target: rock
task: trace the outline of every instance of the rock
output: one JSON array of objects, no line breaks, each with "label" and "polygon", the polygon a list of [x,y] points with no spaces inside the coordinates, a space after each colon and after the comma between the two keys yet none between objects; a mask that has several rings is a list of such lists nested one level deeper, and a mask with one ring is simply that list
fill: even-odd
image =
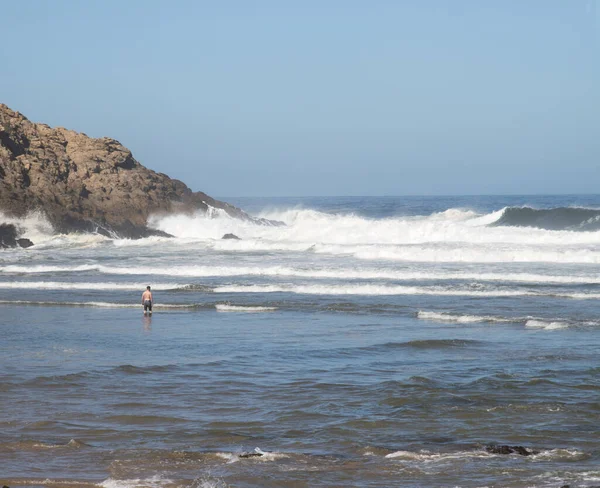
[{"label": "rock", "polygon": [[27,248],[33,246],[34,244],[32,241],[26,238],[21,238],[16,240],[17,244],[22,248]]},{"label": "rock", "polygon": [[12,224],[0,224],[0,248],[16,247],[17,243],[18,231],[16,227]]},{"label": "rock", "polygon": [[245,452],[238,455],[239,458],[244,458],[259,457],[263,456],[263,453],[257,452]]},{"label": "rock", "polygon": [[522,446],[494,445],[489,445],[484,448],[489,453],[506,455],[515,453],[524,456],[528,456],[533,454],[537,454],[539,451],[530,450]]},{"label": "rock", "polygon": [[243,452],[237,456],[240,458],[245,458],[260,457],[264,455],[265,453],[260,448],[256,447],[253,452]]},{"label": "rock", "polygon": [[19,238],[21,230],[13,224],[3,223],[5,224],[0,224],[0,249],[19,247],[26,248],[30,247],[34,245],[32,241],[28,239],[24,238]]},{"label": "rock", "polygon": [[241,240],[239,237],[234,234],[230,233],[226,233],[228,234],[223,235],[222,239],[226,239]]},{"label": "rock", "polygon": [[212,214],[218,208],[229,216],[267,225],[280,225],[281,223],[255,219],[236,207],[214,199],[202,192],[194,192],[182,182],[144,167],[133,156],[131,151],[115,140],[107,137],[96,139],[74,131],[31,122],[26,117],[0,103],[0,211],[10,216],[21,217],[34,210],[43,210],[57,233],[82,232],[94,232],[113,237],[139,238],[154,235],[168,236],[168,234],[148,228],[147,223],[149,215],[203,212]]}]

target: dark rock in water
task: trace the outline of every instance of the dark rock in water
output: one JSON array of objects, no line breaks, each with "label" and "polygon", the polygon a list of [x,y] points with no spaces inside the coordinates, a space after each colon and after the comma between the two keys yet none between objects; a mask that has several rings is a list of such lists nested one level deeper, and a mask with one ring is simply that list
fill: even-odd
[{"label": "dark rock in water", "polygon": [[26,248],[30,247],[34,245],[32,241],[28,239],[24,238],[19,238],[21,230],[13,224],[5,224],[0,224],[0,249],[12,248],[17,247]]},{"label": "dark rock in water", "polygon": [[0,248],[16,247],[17,244],[18,230],[13,224],[0,224]]},{"label": "dark rock in water", "polygon": [[234,234],[230,233],[226,233],[228,234],[223,235],[222,239],[226,239],[241,240],[239,237]]},{"label": "dark rock in water", "polygon": [[201,192],[194,192],[182,182],[146,168],[133,157],[131,151],[115,140],[107,137],[95,139],[84,134],[62,128],[53,128],[45,124],[31,122],[26,117],[0,103],[0,211],[9,216],[22,217],[33,211],[42,209],[57,233],[86,232],[98,233],[114,238],[138,238],[157,235],[165,237],[169,234],[148,228],[148,216],[181,213],[194,214],[202,212],[208,215],[217,210],[229,216],[264,225],[283,225],[279,222],[253,218],[241,210],[225,202],[218,201]]},{"label": "dark rock in water", "polygon": [[245,452],[238,455],[239,458],[246,458],[259,457],[263,456],[263,453],[261,452]]},{"label": "dark rock in water", "polygon": [[17,244],[22,248],[27,248],[32,246],[35,244],[29,239],[25,238],[21,238],[16,240]]},{"label": "dark rock in water", "polygon": [[486,451],[493,454],[501,454],[506,455],[515,453],[523,456],[527,456],[539,453],[539,451],[530,450],[522,446],[494,445],[489,445],[485,447]]}]

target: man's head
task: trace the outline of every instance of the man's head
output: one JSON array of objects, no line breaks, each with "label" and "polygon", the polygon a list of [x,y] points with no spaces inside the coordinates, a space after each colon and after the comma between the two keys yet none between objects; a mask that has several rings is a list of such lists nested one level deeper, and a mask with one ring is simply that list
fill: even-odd
[{"label": "man's head", "polygon": [[149,291],[152,289],[150,288],[152,287],[148,286],[145,288]]}]

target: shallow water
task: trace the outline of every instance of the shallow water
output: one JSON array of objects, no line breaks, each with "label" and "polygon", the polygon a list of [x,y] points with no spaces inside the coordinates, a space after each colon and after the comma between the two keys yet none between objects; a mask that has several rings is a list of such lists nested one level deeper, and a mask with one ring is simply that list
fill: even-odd
[{"label": "shallow water", "polygon": [[[600,294],[600,233],[539,229],[528,227],[491,227],[503,206],[528,204],[552,209],[575,204],[598,208],[600,197],[530,197],[504,199],[478,197],[470,199],[325,199],[241,201],[250,211],[288,222],[286,228],[260,228],[218,217],[210,220],[184,217],[157,222],[157,226],[181,236],[170,240],[113,241],[99,236],[50,237],[27,221],[36,247],[0,254],[0,467],[0,482],[9,486],[198,487],[410,486],[529,487],[589,486],[600,483],[597,418],[600,411],[598,298]],[[139,298],[146,284],[154,285],[156,305],[153,317],[142,316]],[[521,445],[534,452],[531,456],[491,454],[487,445]],[[241,241],[220,241],[224,231],[239,234]]]}]

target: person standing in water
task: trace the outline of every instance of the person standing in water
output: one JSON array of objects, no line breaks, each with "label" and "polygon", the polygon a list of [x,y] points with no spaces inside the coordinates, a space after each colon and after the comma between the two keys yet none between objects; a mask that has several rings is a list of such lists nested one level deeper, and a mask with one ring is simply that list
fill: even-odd
[{"label": "person standing in water", "polygon": [[145,291],[143,292],[142,297],[142,304],[144,308],[144,314],[148,313],[152,314],[153,296],[152,298],[151,287],[147,286]]}]

